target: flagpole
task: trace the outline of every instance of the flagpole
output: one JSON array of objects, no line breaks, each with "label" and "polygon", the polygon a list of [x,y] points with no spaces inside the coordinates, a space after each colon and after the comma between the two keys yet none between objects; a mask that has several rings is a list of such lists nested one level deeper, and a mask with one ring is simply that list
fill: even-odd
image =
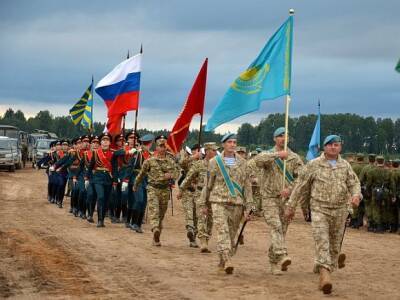
[{"label": "flagpole", "polygon": [[203,118],[203,114],[201,114],[200,121],[199,133],[198,137],[198,141],[199,147],[201,147],[202,137],[202,128]]},{"label": "flagpole", "polygon": [[[138,106],[135,112],[134,127],[134,132],[137,133],[137,122],[138,118],[139,104],[139,100],[138,102]],[[143,52],[143,46],[141,43],[140,54],[144,53]],[[136,141],[135,142],[136,144]]]},{"label": "flagpole", "polygon": [[[285,104],[285,132],[284,136],[285,138],[284,147],[284,151],[286,152],[288,148],[288,143],[289,119],[289,108],[291,100],[291,98],[289,94],[286,95]],[[285,178],[287,166],[287,160],[285,159],[284,161],[282,179],[282,189],[285,189]],[[289,15],[291,16],[294,15],[294,9],[290,9],[289,11]]]},{"label": "flagpole", "polygon": [[94,99],[94,78],[92,74],[92,86],[91,90],[92,98],[91,117],[91,125],[89,127],[89,132],[90,136],[92,134],[94,130],[93,129],[93,115]]}]

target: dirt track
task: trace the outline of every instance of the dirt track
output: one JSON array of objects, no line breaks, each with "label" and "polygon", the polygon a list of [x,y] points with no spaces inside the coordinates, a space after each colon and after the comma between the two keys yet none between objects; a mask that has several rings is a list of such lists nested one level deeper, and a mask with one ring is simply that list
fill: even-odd
[{"label": "dirt track", "polygon": [[[76,298],[161,299],[316,299],[325,298],[317,289],[317,276],[312,273],[313,259],[313,243],[309,225],[301,220],[299,214],[289,229],[287,240],[289,252],[294,261],[288,273],[280,277],[270,275],[267,261],[268,229],[263,220],[255,220],[246,228],[245,245],[239,249],[234,261],[236,267],[235,274],[229,277],[218,273],[216,268],[217,258],[212,241],[213,254],[201,254],[187,245],[180,204],[175,200],[175,216],[171,217],[169,211],[166,219],[161,248],[151,247],[151,236],[148,227],[144,225],[145,234],[141,235],[124,228],[122,224],[112,224],[107,220],[105,229],[99,229],[85,221],[71,216],[68,212],[69,202],[67,197],[64,210],[48,203],[46,199],[46,175],[41,171],[26,169],[14,173],[0,172],[0,298],[8,297],[36,299]],[[346,235],[343,249],[348,258],[346,268],[333,274],[334,292],[329,298],[342,299],[400,299],[400,236],[391,234],[380,235],[349,229]]]}]

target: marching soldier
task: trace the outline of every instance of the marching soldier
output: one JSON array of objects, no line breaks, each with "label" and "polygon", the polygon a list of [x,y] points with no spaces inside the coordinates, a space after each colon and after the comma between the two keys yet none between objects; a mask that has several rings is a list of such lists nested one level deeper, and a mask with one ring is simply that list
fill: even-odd
[{"label": "marching soldier", "polygon": [[368,156],[368,164],[362,168],[359,175],[359,179],[361,186],[363,197],[362,203],[363,201],[364,203],[365,208],[365,212],[367,219],[367,230],[371,232],[375,231],[375,225],[373,221],[373,217],[372,210],[373,212],[372,203],[372,192],[370,188],[371,187],[367,188],[367,175],[370,170],[374,168],[375,168],[376,158],[376,154],[370,153]]},{"label": "marching soldier", "polygon": [[68,175],[66,170],[65,169],[61,169],[56,172],[56,164],[59,160],[63,159],[66,154],[67,156],[68,148],[69,150],[69,145],[67,140],[62,140],[64,141],[57,142],[56,147],[57,150],[55,154],[55,160],[54,165],[50,167],[50,171],[54,172],[54,173],[56,189],[55,195],[57,205],[58,204],[59,208],[63,208],[63,200],[65,192],[65,189],[67,181],[67,177]]},{"label": "marching soldier", "polygon": [[[203,253],[209,253],[208,242],[211,236],[213,223],[211,205],[209,201],[206,205],[200,206],[198,199],[200,199],[202,190],[207,183],[207,172],[210,160],[215,156],[218,148],[215,143],[204,143],[205,156],[204,159],[196,161],[190,169],[189,172],[183,182],[181,183],[180,188],[182,190],[188,189],[190,187],[194,188],[193,197],[195,203],[197,211],[197,220],[198,236],[200,243],[200,251]],[[203,214],[204,209],[208,213]]]},{"label": "marching soldier", "polygon": [[[232,274],[234,269],[232,262],[232,257],[234,254],[235,238],[243,213],[243,209],[246,208],[245,218],[250,219],[249,212],[254,209],[250,179],[246,161],[235,153],[237,139],[234,134],[228,133],[221,140],[224,149],[222,153],[216,156],[210,160],[207,178],[207,185],[203,188],[199,205],[206,208],[211,203],[213,218],[213,222],[216,228],[217,236],[217,249],[220,260],[219,269],[224,270],[226,274]],[[203,209],[203,213],[207,214],[208,209]]]},{"label": "marching soldier", "polygon": [[[92,181],[97,198],[97,206],[98,220],[97,227],[105,227],[104,220],[112,186],[117,184],[113,182],[112,173],[112,166],[111,162],[113,154],[110,148],[111,137],[109,133],[103,133],[100,137],[100,147],[93,151],[92,158],[90,164],[88,168],[88,174],[91,174]],[[89,186],[89,177],[85,176],[85,184],[86,190]]]},{"label": "marching soldier", "polygon": [[161,135],[155,139],[156,145],[156,154],[147,160],[145,160],[141,169],[135,180],[133,187],[133,191],[138,191],[139,185],[147,174],[148,180],[147,190],[149,210],[151,229],[153,233],[153,246],[161,246],[160,240],[160,236],[163,228],[162,223],[168,207],[168,202],[170,198],[170,186],[179,175],[178,168],[174,160],[167,155],[166,144],[167,140],[165,136]]},{"label": "marching soldier", "polygon": [[[288,151],[284,151],[285,135],[285,128],[281,127],[276,129],[273,135],[275,144],[275,147],[268,151],[260,154],[255,157],[255,162],[258,167],[263,169],[263,180],[261,188],[262,200],[262,209],[266,223],[271,227],[271,243],[268,254],[271,267],[271,273],[274,275],[281,275],[283,271],[287,271],[288,266],[291,264],[291,259],[288,255],[285,242],[285,238],[288,226],[288,223],[284,216],[284,209],[294,185],[294,182],[298,175],[303,165],[302,161],[298,155],[289,149]],[[286,160],[285,186],[283,189],[282,180],[284,165],[283,160]]]},{"label": "marching soldier", "polygon": [[315,243],[315,264],[314,271],[320,274],[319,288],[326,294],[330,294],[332,290],[332,284],[330,275],[339,265],[339,268],[344,267],[345,254],[340,254],[346,220],[348,216],[349,194],[351,198],[351,205],[356,208],[359,204],[361,196],[361,190],[359,180],[348,162],[341,158],[340,154],[342,147],[342,142],[340,137],[336,135],[328,135],[324,141],[324,151],[321,156],[307,163],[304,169],[300,174],[299,180],[294,189],[287,204],[287,208],[285,214],[288,220],[292,219],[295,212],[295,208],[297,203],[306,199],[310,199],[310,204],[312,216],[312,230]]},{"label": "marching soldier", "polygon": [[[145,214],[147,203],[147,187],[148,179],[146,175],[134,193],[135,202],[134,200],[133,205],[131,208],[131,229],[139,233],[143,233],[142,227],[141,228]],[[130,180],[131,187],[127,186],[131,190],[137,175],[138,175],[145,161],[149,159],[153,155],[150,151],[154,138],[153,134],[147,134],[139,139],[140,146],[139,147],[134,160],[130,161],[134,163],[131,166],[133,174]]]},{"label": "marching soldier", "polygon": [[247,160],[247,151],[246,147],[240,146],[239,145],[236,149],[236,153],[242,157],[243,159]]},{"label": "marching soldier", "polygon": [[400,160],[394,160],[392,164],[393,168],[392,170],[391,183],[392,188],[393,192],[392,203],[393,203],[392,208],[393,206],[393,219],[394,221],[393,230],[390,232],[394,233],[399,230],[400,224]]},{"label": "marching soldier", "polygon": [[[363,219],[365,211],[365,204],[363,200],[362,199],[359,206],[353,210],[353,215],[352,213],[350,225],[352,226],[352,228],[358,229],[358,228],[363,226]],[[356,155],[356,159],[355,162],[351,163],[353,170],[359,179],[360,179],[360,175],[364,167],[365,167],[364,156],[361,152]]]},{"label": "marching soldier", "polygon": [[199,196],[196,190],[196,182],[192,182],[189,186],[188,184],[182,185],[185,181],[188,175],[193,167],[196,163],[201,158],[200,145],[197,144],[190,148],[192,155],[183,159],[181,165],[184,171],[184,179],[180,186],[180,190],[177,195],[177,198],[181,200],[185,216],[186,228],[187,232],[187,236],[189,240],[189,246],[194,248],[198,248],[196,241],[198,220],[197,216],[196,197]]},{"label": "marching soldier", "polygon": [[256,150],[251,153],[251,157],[248,163],[248,167],[250,172],[250,178],[252,186],[252,191],[254,202],[256,203],[256,207],[257,211],[256,214],[257,216],[261,216],[262,212],[262,199],[261,192],[260,188],[263,175],[262,171],[264,169],[257,167],[255,160],[255,157],[259,154]]}]

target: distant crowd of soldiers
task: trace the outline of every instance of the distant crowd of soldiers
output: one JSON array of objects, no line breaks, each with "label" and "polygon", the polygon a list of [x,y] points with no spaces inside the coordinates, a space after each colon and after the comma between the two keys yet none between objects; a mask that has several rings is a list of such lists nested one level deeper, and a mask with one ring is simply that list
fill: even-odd
[{"label": "distant crowd of soldiers", "polygon": [[400,160],[396,159],[392,160],[386,160],[382,155],[369,154],[366,159],[363,153],[353,154],[347,154],[347,159],[352,166],[360,181],[362,189],[363,199],[358,209],[355,209],[351,219],[350,225],[354,228],[358,228],[364,225],[364,219],[367,219],[367,228],[369,232],[380,233],[388,232],[395,233],[399,231],[400,213]]},{"label": "distant crowd of soldiers", "polygon": [[[168,152],[167,137],[148,135],[140,137],[133,131],[113,137],[106,133],[99,136],[83,136],[75,139],[70,143],[65,140],[54,142],[48,155],[39,162],[38,166],[47,165],[48,181],[48,201],[62,207],[66,187],[70,185],[70,213],[94,224],[94,213],[97,209],[97,228],[105,227],[105,218],[109,217],[112,223],[124,223],[126,227],[138,233],[143,233],[142,225],[147,214],[155,246],[160,248],[164,217],[170,202],[173,210],[172,188],[178,186],[177,198],[181,201],[185,219],[186,234],[191,248],[200,248],[201,253],[211,253],[208,243],[214,226],[219,260],[218,269],[227,274],[232,274],[234,269],[232,259],[239,245],[244,243],[243,230],[246,223],[252,219],[254,214],[264,218],[270,229],[270,246],[268,254],[272,275],[283,275],[291,263],[285,240],[288,227],[298,203],[302,209],[306,220],[311,221],[316,250],[314,272],[320,275],[319,288],[325,293],[330,293],[332,289],[330,274],[333,270],[344,267],[346,255],[341,250],[346,221],[349,215],[349,206],[354,208],[351,226],[358,227],[363,225],[364,212],[367,217],[369,231],[382,232],[387,229],[393,232],[397,231],[398,215],[397,189],[399,182],[398,161],[393,162],[389,169],[379,157],[369,156],[370,164],[364,164],[364,158],[358,155],[356,161],[349,160],[354,168],[340,156],[342,142],[339,136],[331,135],[325,138],[322,156],[305,164],[298,154],[284,147],[286,137],[285,128],[280,127],[273,133],[274,147],[266,151],[259,148],[247,155],[246,148],[238,146],[236,135],[229,133],[222,138],[220,147],[211,142],[184,148],[177,156]],[[154,142],[155,150],[151,151]]]}]

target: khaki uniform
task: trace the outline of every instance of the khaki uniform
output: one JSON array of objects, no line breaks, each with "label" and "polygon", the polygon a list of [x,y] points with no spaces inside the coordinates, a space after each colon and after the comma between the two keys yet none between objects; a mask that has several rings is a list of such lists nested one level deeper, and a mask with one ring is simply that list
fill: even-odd
[{"label": "khaki uniform", "polygon": [[[285,205],[288,199],[283,199],[280,195],[282,188],[282,171],[275,161],[279,157],[273,148],[269,152],[261,153],[254,158],[257,166],[263,169],[264,175],[261,188],[262,202],[262,211],[266,222],[271,228],[271,243],[268,254],[269,258],[271,264],[276,264],[285,256],[287,256],[287,250],[285,242],[285,237],[288,227],[288,223],[284,215]],[[303,162],[298,155],[290,150],[288,150],[287,165],[287,171],[295,178],[297,178],[303,166]],[[291,190],[295,182],[289,183],[285,179],[285,186]]]},{"label": "khaki uniform", "polygon": [[312,230],[315,243],[315,266],[317,271],[322,267],[332,272],[337,266],[340,249],[346,221],[348,214],[349,197],[359,195],[361,196],[361,192],[360,183],[350,164],[339,156],[335,167],[331,166],[323,153],[321,156],[309,162],[305,167],[304,171],[300,175],[299,180],[292,193],[287,205],[293,209],[295,209],[297,203],[309,198],[312,215]]},{"label": "khaki uniform", "polygon": [[164,159],[156,155],[146,160],[145,160],[139,173],[134,183],[134,189],[136,190],[143,179],[147,174],[148,178],[147,192],[150,224],[153,231],[157,230],[161,232],[162,230],[162,223],[167,209],[170,196],[170,184],[167,179],[164,178],[165,173],[171,173],[174,179],[178,178],[179,173],[177,165],[173,159],[167,155]]},{"label": "khaki uniform", "polygon": [[231,196],[216,161],[216,158],[210,159],[209,168],[207,176],[207,185],[203,188],[199,204],[201,206],[205,206],[211,203],[214,225],[216,229],[217,246],[217,250],[221,260],[227,262],[233,255],[234,238],[238,230],[244,207],[248,209],[254,209],[250,179],[246,160],[235,154],[236,161],[234,166],[227,166],[224,161],[224,152],[222,152],[221,157],[228,173],[231,179],[236,182],[243,190],[243,199],[237,192],[235,197]]},{"label": "khaki uniform", "polygon": [[196,207],[197,217],[197,225],[198,235],[199,239],[205,238],[207,241],[211,237],[213,221],[211,206],[210,202],[206,203],[206,207],[208,208],[208,215],[204,216],[202,212],[204,205],[200,206],[200,202],[201,192],[205,185],[207,180],[207,170],[210,162],[204,159],[202,160],[196,161],[190,169],[187,175],[181,185],[181,189],[185,190],[191,187],[195,191],[192,193],[193,201],[189,203],[193,203]]},{"label": "khaki uniform", "polygon": [[261,188],[260,190],[261,183],[263,176],[263,169],[256,166],[255,158],[251,158],[248,162],[248,166],[250,173],[250,178],[252,186],[252,190],[254,202],[255,202],[257,211],[260,212],[262,211],[262,203]]}]

